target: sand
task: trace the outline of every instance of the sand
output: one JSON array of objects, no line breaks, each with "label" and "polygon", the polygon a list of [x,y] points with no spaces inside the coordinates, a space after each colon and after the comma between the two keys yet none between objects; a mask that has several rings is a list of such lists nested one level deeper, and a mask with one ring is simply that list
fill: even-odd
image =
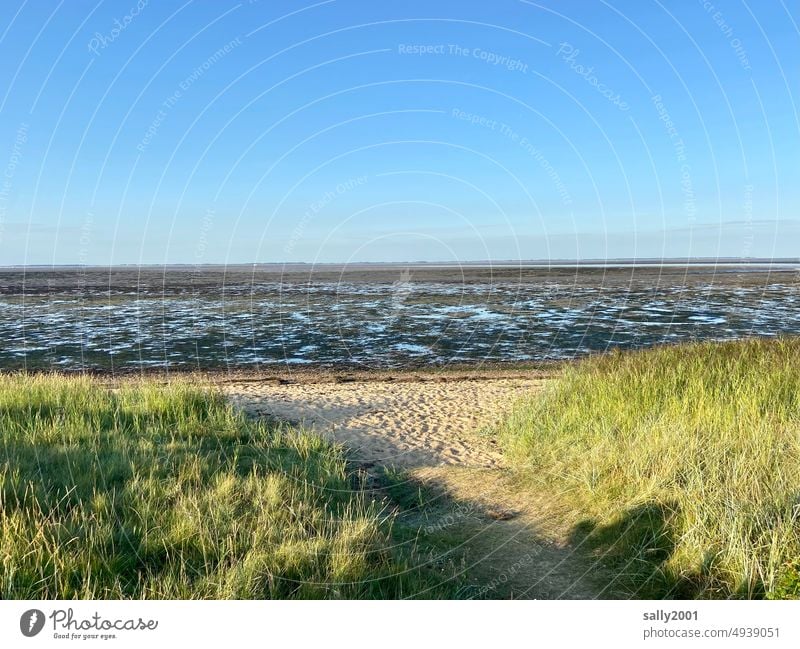
[{"label": "sand", "polygon": [[492,435],[493,425],[511,409],[518,398],[538,392],[549,378],[533,371],[528,373],[481,376],[452,374],[441,376],[423,373],[365,378],[308,375],[287,379],[235,379],[220,386],[234,403],[253,416],[275,418],[301,424],[347,447],[350,457],[368,474],[383,467],[397,466],[411,486],[424,488],[425,503],[401,515],[416,523],[422,541],[442,533],[461,540],[456,550],[469,577],[464,596],[475,598],[502,598],[589,599],[618,596],[609,585],[614,581],[602,567],[572,545],[569,528],[560,524],[549,495],[521,489],[512,469],[505,466]]},{"label": "sand", "polygon": [[408,469],[446,465],[491,468],[501,465],[502,459],[490,432],[493,425],[509,411],[516,399],[541,388],[543,378],[491,378],[483,379],[395,381],[367,380],[338,383],[310,383],[246,382],[227,385],[223,388],[232,402],[253,416],[268,416],[302,425],[345,446],[360,463],[400,467]]}]

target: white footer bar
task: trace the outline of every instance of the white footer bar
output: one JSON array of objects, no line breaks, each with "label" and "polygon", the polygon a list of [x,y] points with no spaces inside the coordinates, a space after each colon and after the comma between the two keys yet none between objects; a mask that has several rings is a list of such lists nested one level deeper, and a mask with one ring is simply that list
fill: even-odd
[{"label": "white footer bar", "polygon": [[159,648],[220,646],[239,647],[313,647],[338,648],[374,647],[378,649],[430,647],[498,647],[507,646],[552,647],[562,646],[611,647],[683,646],[800,647],[800,601],[749,602],[547,601],[390,602],[318,601],[303,602],[227,601],[72,601],[66,602],[0,601],[0,647],[98,646]]}]

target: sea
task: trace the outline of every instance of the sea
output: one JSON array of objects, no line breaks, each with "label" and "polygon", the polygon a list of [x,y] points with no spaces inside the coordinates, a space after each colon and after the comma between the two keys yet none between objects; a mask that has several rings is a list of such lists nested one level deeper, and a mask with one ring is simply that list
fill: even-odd
[{"label": "sea", "polygon": [[0,370],[138,371],[151,370],[241,370],[306,365],[378,369],[463,366],[510,363],[542,363],[579,358],[617,348],[629,349],[700,340],[720,340],[800,334],[800,267],[796,263],[616,264],[410,264],[185,266],[37,267],[0,268]]}]

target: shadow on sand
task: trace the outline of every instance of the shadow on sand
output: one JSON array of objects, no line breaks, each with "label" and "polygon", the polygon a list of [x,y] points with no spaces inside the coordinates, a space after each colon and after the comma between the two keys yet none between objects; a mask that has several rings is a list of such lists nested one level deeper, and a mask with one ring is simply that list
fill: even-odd
[{"label": "shadow on sand", "polygon": [[396,508],[395,537],[400,543],[407,543],[429,562],[445,571],[456,573],[463,582],[459,597],[470,599],[583,599],[616,598],[622,596],[612,583],[613,577],[604,564],[582,547],[558,541],[544,529],[548,525],[531,504],[514,492],[509,481],[509,474],[498,470],[447,466],[401,471],[361,465],[357,470],[362,479],[362,485],[385,498]]}]

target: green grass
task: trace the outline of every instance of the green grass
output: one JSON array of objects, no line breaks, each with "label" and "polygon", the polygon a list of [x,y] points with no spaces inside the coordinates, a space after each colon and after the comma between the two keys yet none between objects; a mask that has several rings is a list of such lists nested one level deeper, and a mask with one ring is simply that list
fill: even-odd
[{"label": "green grass", "polygon": [[387,503],[374,503],[354,482],[341,451],[315,436],[283,427],[249,421],[234,412],[219,395],[183,384],[127,383],[113,391],[88,378],[0,376],[0,595],[4,599],[79,598],[390,598],[451,596],[457,586],[448,582],[446,566],[424,567],[408,542],[400,548],[392,541],[392,516]]},{"label": "green grass", "polygon": [[617,570],[619,582],[633,595],[655,597],[798,597],[800,588],[800,340],[784,339],[684,345],[594,357],[569,368],[544,395],[521,402],[501,430],[501,439],[522,480],[554,494],[562,515],[573,518],[575,543],[605,557]]}]

